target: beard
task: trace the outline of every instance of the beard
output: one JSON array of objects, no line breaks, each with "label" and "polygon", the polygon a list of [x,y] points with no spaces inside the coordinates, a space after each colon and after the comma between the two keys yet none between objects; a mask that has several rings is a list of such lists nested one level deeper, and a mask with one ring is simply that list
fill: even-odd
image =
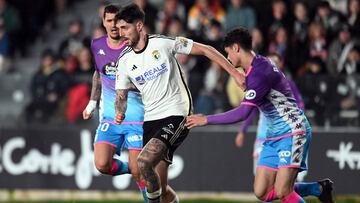
[{"label": "beard", "polygon": [[133,39],[128,39],[129,41],[129,45],[130,47],[134,47],[139,43],[140,39],[140,35],[138,34],[134,36]]}]

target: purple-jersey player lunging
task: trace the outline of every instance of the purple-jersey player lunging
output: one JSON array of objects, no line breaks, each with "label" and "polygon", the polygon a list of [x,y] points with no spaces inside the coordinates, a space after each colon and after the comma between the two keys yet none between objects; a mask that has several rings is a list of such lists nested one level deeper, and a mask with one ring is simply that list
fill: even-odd
[{"label": "purple-jersey player lunging", "polygon": [[267,120],[268,124],[265,141],[258,161],[255,175],[254,192],[257,198],[262,201],[269,202],[278,199],[285,203],[300,203],[305,202],[302,196],[314,195],[318,197],[322,202],[333,203],[332,190],[333,183],[328,179],[317,182],[307,183],[298,183],[294,186],[297,175],[300,171],[307,170],[307,166],[305,162],[311,138],[311,127],[306,117],[301,109],[297,105],[287,80],[278,67],[267,58],[256,54],[251,50],[252,40],[251,36],[247,30],[242,28],[238,28],[229,32],[226,36],[224,42],[225,50],[228,56],[228,60],[235,66],[245,67],[247,92],[245,97],[240,106],[234,109],[224,113],[206,116],[200,114],[188,116],[186,125],[189,129],[198,126],[221,124],[229,124],[245,120],[253,109],[257,108],[263,113]]}]

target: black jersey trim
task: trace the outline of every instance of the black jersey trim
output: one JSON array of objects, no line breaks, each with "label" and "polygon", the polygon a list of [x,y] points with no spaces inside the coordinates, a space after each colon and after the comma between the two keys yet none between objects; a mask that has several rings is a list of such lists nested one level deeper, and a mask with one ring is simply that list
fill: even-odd
[{"label": "black jersey trim", "polygon": [[181,82],[182,81],[188,95],[189,103],[189,108],[188,115],[191,115],[193,112],[193,103],[191,94],[189,89],[186,83],[183,75],[181,70],[181,66],[180,65],[175,57],[176,56],[173,56],[175,59],[181,78]]},{"label": "black jersey trim", "polygon": [[149,40],[149,36],[150,35],[146,34],[146,40],[144,48],[138,51],[134,50],[135,54],[139,54],[143,52],[144,52],[148,45]]},{"label": "black jersey trim", "polygon": [[118,60],[126,54],[131,52],[132,50],[132,48],[130,47],[128,47],[124,49],[120,54],[118,58]]},{"label": "black jersey trim", "polygon": [[149,36],[149,39],[154,38],[160,38],[174,40],[176,39],[173,37],[171,37],[163,35],[157,34],[153,34]]}]

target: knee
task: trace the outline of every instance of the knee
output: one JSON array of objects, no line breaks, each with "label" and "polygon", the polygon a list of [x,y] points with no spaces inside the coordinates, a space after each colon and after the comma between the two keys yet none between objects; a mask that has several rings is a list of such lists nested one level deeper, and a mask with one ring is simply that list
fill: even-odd
[{"label": "knee", "polygon": [[264,190],[256,189],[255,187],[254,192],[254,193],[257,199],[261,201],[264,201],[266,199],[267,195],[267,194],[266,190]]},{"label": "knee", "polygon": [[139,157],[138,156],[137,161],[138,171],[139,169],[140,173],[143,173],[145,171],[151,170],[152,166],[152,165],[150,161],[145,159],[141,157]]},{"label": "knee", "polygon": [[277,196],[280,200],[284,198],[289,195],[291,191],[289,189],[283,188],[276,188],[276,192]]},{"label": "knee", "polygon": [[95,164],[96,168],[100,173],[105,174],[110,174],[111,168],[111,163],[107,162],[109,161],[103,160],[95,160]]}]

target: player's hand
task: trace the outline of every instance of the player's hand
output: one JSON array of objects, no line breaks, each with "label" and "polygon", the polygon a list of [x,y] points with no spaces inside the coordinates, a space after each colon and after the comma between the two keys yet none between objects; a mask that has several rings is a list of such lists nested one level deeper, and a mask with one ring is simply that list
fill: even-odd
[{"label": "player's hand", "polygon": [[207,116],[202,114],[193,114],[195,115],[191,115],[187,117],[187,121],[185,125],[186,127],[190,129],[197,126],[203,126],[208,124],[207,120]]},{"label": "player's hand", "polygon": [[125,117],[125,114],[120,112],[116,112],[114,120],[115,124],[120,124],[124,121]]},{"label": "player's hand", "polygon": [[90,112],[89,113],[86,109],[82,112],[83,118],[84,120],[88,120],[92,118],[92,114],[94,113]]},{"label": "player's hand", "polygon": [[91,118],[96,107],[97,101],[95,100],[90,100],[88,104],[84,110],[83,113],[83,119],[85,120],[89,120]]},{"label": "player's hand", "polygon": [[244,134],[243,132],[239,132],[236,137],[235,140],[235,145],[239,148],[241,148],[243,146],[244,140]]}]

